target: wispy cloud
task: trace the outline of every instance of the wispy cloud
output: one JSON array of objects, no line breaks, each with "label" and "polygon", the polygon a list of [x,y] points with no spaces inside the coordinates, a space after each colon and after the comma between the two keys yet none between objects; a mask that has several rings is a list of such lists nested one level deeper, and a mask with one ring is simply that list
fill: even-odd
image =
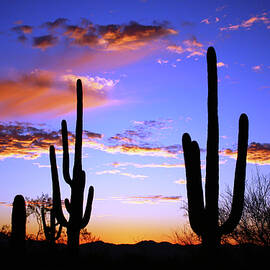
[{"label": "wispy cloud", "polygon": [[85,146],[94,149],[106,152],[112,154],[117,154],[117,153],[130,155],[147,156],[157,157],[172,158],[177,158],[179,154],[180,154],[182,150],[180,145],[159,147],[147,146],[149,147],[132,144],[128,144],[112,145],[107,145],[101,142],[98,142],[93,140],[91,141],[86,142]]},{"label": "wispy cloud", "polygon": [[121,162],[123,163],[118,162],[114,162],[114,163],[110,164],[115,167],[124,167],[131,166],[137,168],[184,168],[185,166],[185,165],[181,163],[179,164],[170,164],[166,163],[156,164],[152,163],[148,164],[142,164],[130,162]]},{"label": "wispy cloud", "polygon": [[139,174],[135,174],[127,172],[120,171],[120,170],[115,169],[113,170],[108,170],[100,171],[96,172],[97,175],[110,174],[115,174],[119,175],[124,176],[135,179],[144,179],[148,177],[149,176]]},{"label": "wispy cloud", "polygon": [[175,181],[174,182],[174,183],[183,185],[184,184],[185,186],[186,182],[186,179],[179,179]]},{"label": "wispy cloud", "polygon": [[220,67],[228,67],[228,64],[224,64],[226,63],[220,61],[220,62],[217,63],[217,67],[219,68]]},{"label": "wispy cloud", "polygon": [[256,66],[252,66],[252,70],[256,72],[262,71],[262,65],[254,65]]},{"label": "wispy cloud", "polygon": [[262,23],[266,25],[269,30],[270,28],[270,18],[269,20],[268,15],[266,12],[260,15],[253,16],[248,19],[243,21],[239,24],[230,24],[229,26],[221,27],[220,30],[223,31],[233,31],[241,29],[245,29],[248,30],[256,23]]},{"label": "wispy cloud", "polygon": [[183,198],[180,196],[170,196],[156,195],[152,195],[150,196],[139,196],[121,197],[113,197],[112,199],[120,201],[123,203],[132,204],[153,204],[151,205],[162,203],[179,203],[179,201]]},{"label": "wispy cloud", "polygon": [[74,96],[75,82],[78,78],[82,79],[85,95],[84,103],[86,108],[99,106],[108,103],[107,91],[116,85],[120,81],[116,80],[112,80],[98,77],[80,76],[72,74],[62,75],[60,76],[53,72],[42,70],[35,70],[27,74],[22,74],[13,79],[4,79],[0,80],[0,102],[1,106],[0,111],[0,117],[10,117],[42,113],[53,114],[61,114],[69,112],[74,109]]},{"label": "wispy cloud", "polygon": [[167,46],[167,50],[179,54],[187,53],[186,57],[189,58],[195,56],[201,56],[205,55],[206,50],[203,48],[203,44],[197,40],[198,39],[194,36],[190,36],[192,37],[181,42],[183,43],[179,45],[173,44]]}]

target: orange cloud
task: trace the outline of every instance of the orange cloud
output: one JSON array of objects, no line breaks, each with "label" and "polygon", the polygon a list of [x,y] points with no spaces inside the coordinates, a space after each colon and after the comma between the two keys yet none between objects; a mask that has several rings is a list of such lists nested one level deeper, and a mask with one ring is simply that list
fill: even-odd
[{"label": "orange cloud", "polygon": [[255,23],[262,22],[266,25],[268,25],[267,28],[269,28],[270,20],[267,16],[267,13],[264,13],[261,15],[254,16],[246,20],[242,21],[242,23],[240,24],[230,25],[225,27],[221,27],[220,30],[223,31],[232,31],[237,30],[241,28],[243,28],[250,29]]},{"label": "orange cloud", "polygon": [[218,62],[217,65],[217,67],[228,67],[228,65],[222,62]]},{"label": "orange cloud", "polygon": [[[247,162],[252,163],[263,165],[270,165],[270,144],[266,143],[262,144],[254,142],[253,142],[248,146],[247,157]],[[223,153],[225,155],[232,157],[236,159],[237,157],[237,150],[226,149]]]},{"label": "orange cloud", "polygon": [[181,45],[171,45],[167,46],[167,50],[174,52],[178,54],[188,53],[189,54],[185,57],[189,58],[195,56],[203,56],[207,50],[203,49],[203,44],[199,42],[195,36],[190,37],[192,38],[183,41],[183,46]]},{"label": "orange cloud", "polygon": [[[0,159],[11,157],[15,158],[34,159],[38,158],[42,154],[48,155],[48,150],[50,145],[55,145],[57,152],[61,152],[62,146],[61,132],[48,130],[44,128],[34,126],[28,123],[14,122],[2,123],[0,121]],[[103,136],[100,134],[88,131],[84,131],[84,142],[90,140],[94,138],[100,138]],[[75,135],[73,133],[69,133],[69,143],[71,147],[74,146],[75,139]]]},{"label": "orange cloud", "polygon": [[46,113],[49,115],[62,114],[74,110],[74,87],[76,79],[78,78],[82,79],[84,90],[84,103],[86,108],[99,106],[108,103],[107,91],[118,83],[118,81],[108,80],[104,78],[97,77],[79,76],[73,75],[71,74],[59,76],[52,72],[38,70],[34,70],[28,74],[19,75],[15,80],[0,80],[0,102],[1,106],[0,111],[0,117],[10,117],[42,113]]},{"label": "orange cloud", "polygon": [[114,25],[100,26],[99,28],[102,39],[105,42],[100,42],[105,45],[106,50],[135,50],[142,47],[146,45],[150,42],[161,38],[168,35],[173,35],[178,33],[175,30],[161,26],[146,25],[142,25],[136,22],[131,22],[127,25]]},{"label": "orange cloud", "polygon": [[[54,36],[51,34],[33,38],[33,47],[39,48],[43,50],[56,45],[59,40],[63,37],[68,40],[71,45],[81,46],[103,51],[112,51],[135,50],[147,45],[153,41],[155,41],[169,35],[174,35],[179,33],[173,29],[168,28],[163,25],[143,25],[133,21],[128,24],[123,24],[95,25],[86,19],[84,19],[80,25],[67,25],[67,19],[63,18],[59,18],[52,22],[45,22],[42,26],[47,28],[50,32],[55,29],[61,27],[63,31],[54,34],[59,36]],[[16,26],[17,31],[24,29],[23,26]]]}]

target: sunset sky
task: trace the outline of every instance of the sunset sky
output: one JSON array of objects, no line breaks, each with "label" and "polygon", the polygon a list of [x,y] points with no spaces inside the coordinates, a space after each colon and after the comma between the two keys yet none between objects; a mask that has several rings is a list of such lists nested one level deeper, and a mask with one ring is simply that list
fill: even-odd
[{"label": "sunset sky", "polygon": [[[219,88],[220,162],[220,194],[224,193],[227,186],[233,187],[239,116],[243,112],[248,115],[250,122],[247,174],[247,179],[251,179],[257,169],[266,174],[270,174],[270,79],[269,47],[270,43],[270,4],[269,0],[245,1],[150,0],[80,1],[70,0],[14,1],[2,0],[1,4],[0,33],[0,187],[0,225],[10,224],[11,204],[16,193],[35,198],[43,193],[51,194],[51,178],[48,151],[51,144],[56,146],[61,186],[62,200],[69,196],[69,187],[62,179],[61,120],[66,118],[71,140],[71,153],[76,116],[75,82],[78,78],[82,79],[84,92],[84,128],[83,167],[87,176],[86,188],[92,184],[95,189],[92,216],[87,229],[107,243],[134,243],[142,240],[169,241],[171,234],[187,221],[181,208],[186,200],[185,172],[181,141],[182,134],[187,132],[200,144],[203,178],[205,174],[205,156],[207,129],[207,93],[206,50],[213,45],[217,53]],[[32,219],[26,229],[31,233]]]}]

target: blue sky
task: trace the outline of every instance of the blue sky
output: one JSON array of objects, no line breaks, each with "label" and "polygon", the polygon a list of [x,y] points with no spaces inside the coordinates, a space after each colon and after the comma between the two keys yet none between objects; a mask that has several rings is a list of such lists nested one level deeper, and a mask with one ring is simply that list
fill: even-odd
[{"label": "blue sky", "polygon": [[[205,1],[203,7],[200,1],[139,1],[79,1],[23,1],[3,1],[0,29],[0,121],[1,157],[0,166],[1,181],[0,202],[1,225],[9,223],[11,209],[7,206],[18,193],[34,198],[42,193],[51,194],[51,182],[48,152],[49,144],[55,144],[58,150],[57,159],[60,173],[62,160],[59,134],[61,119],[67,119],[69,131],[74,132],[75,118],[75,82],[77,78],[82,78],[85,96],[84,124],[85,136],[83,167],[87,173],[87,185],[93,185],[95,189],[94,209],[88,229],[105,241],[117,243],[132,243],[137,240],[150,239],[158,241],[169,240],[168,235],[185,221],[181,207],[186,198],[185,173],[181,143],[182,134],[187,131],[200,144],[202,164],[205,158],[207,119],[207,92],[206,51],[209,46],[215,46],[218,60],[220,142],[220,193],[233,182],[239,115],[244,112],[249,116],[250,126],[247,178],[251,178],[257,168],[264,173],[269,173],[270,152],[268,118],[270,111],[269,100],[270,88],[269,42],[270,18],[269,1]],[[69,188],[61,182],[62,199],[69,196]]]}]

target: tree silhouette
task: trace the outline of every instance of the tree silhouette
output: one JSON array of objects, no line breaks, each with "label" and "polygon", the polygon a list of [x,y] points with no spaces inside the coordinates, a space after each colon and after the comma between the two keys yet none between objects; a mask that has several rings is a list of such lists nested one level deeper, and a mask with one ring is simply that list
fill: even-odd
[{"label": "tree silhouette", "polygon": [[[257,172],[257,175],[252,177],[251,181],[248,181],[245,194],[243,213],[239,224],[232,233],[231,232],[224,240],[225,242],[233,240],[239,244],[250,243],[262,246],[270,246],[270,180],[269,176]],[[232,200],[233,195],[231,190],[229,188],[223,197],[223,199],[220,208],[220,220],[222,221],[226,219],[229,214],[229,206]]]},{"label": "tree silhouette", "polygon": [[192,141],[188,133],[183,134],[182,141],[186,171],[187,187],[188,207],[189,219],[191,227],[196,234],[201,236],[203,244],[207,247],[215,247],[220,244],[221,235],[231,233],[238,223],[241,217],[243,207],[245,184],[246,161],[248,138],[248,117],[244,114],[241,115],[239,121],[238,148],[238,154],[235,173],[233,198],[232,202],[231,211],[228,218],[223,224],[219,226],[218,221],[219,212],[218,207],[219,185],[219,161],[218,150],[219,138],[218,115],[217,77],[216,53],[213,47],[209,47],[207,53],[208,89],[208,133],[207,144],[206,167],[205,194],[205,201],[204,203],[200,161],[200,149],[196,141]]}]

